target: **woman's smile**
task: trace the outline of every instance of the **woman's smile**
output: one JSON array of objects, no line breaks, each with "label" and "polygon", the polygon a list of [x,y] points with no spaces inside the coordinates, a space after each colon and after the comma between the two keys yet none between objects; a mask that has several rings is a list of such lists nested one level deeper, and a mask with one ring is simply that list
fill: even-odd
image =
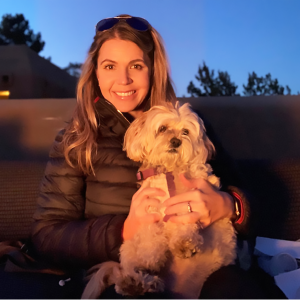
[{"label": "woman's smile", "polygon": [[115,92],[118,96],[125,97],[127,97],[132,95],[137,91],[133,90],[132,91],[126,92]]}]

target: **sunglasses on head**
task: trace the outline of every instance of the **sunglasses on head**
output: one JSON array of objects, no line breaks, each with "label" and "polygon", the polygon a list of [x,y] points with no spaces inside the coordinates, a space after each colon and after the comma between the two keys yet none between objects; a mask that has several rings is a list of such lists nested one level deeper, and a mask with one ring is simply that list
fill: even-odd
[{"label": "sunglasses on head", "polygon": [[138,17],[115,17],[111,18],[107,18],[102,20],[97,23],[95,27],[96,29],[96,34],[98,30],[99,32],[104,31],[110,29],[119,22],[121,21],[125,22],[129,25],[134,29],[140,31],[146,31],[150,28],[150,24],[145,19]]}]

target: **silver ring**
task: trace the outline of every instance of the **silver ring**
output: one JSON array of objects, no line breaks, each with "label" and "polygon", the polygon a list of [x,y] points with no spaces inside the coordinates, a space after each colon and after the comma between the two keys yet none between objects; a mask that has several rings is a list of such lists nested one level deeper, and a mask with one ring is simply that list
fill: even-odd
[{"label": "silver ring", "polygon": [[191,207],[190,202],[187,203],[188,208],[188,212],[191,213],[192,212],[192,208]]}]

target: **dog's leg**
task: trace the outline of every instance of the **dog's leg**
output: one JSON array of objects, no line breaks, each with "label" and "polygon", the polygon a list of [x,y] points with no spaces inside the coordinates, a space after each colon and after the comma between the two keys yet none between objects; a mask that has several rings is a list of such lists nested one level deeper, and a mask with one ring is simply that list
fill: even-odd
[{"label": "dog's leg", "polygon": [[166,288],[172,292],[174,298],[183,298],[194,299],[199,297],[203,284],[209,275],[211,274],[222,266],[234,263],[236,256],[236,236],[233,228],[228,219],[222,219],[205,228],[202,232],[204,243],[201,247],[201,253],[197,253],[188,259],[184,259],[178,256],[176,251],[175,255],[171,256],[171,262],[169,263],[167,272],[165,272],[164,277]]},{"label": "dog's leg", "polygon": [[126,276],[119,277],[119,279],[116,283],[115,288],[116,292],[125,296],[129,296],[136,297],[140,295],[144,295],[147,292],[162,292],[164,289],[164,283],[158,276],[154,275],[147,274],[140,271],[135,271],[130,274],[126,274]]},{"label": "dog's leg", "polygon": [[95,266],[90,269],[88,273],[92,272],[93,274],[86,279],[90,279],[85,288],[81,297],[83,299],[94,299],[98,298],[105,289],[109,286],[116,283],[119,277],[121,277],[121,273],[120,264],[116,262],[110,261]]},{"label": "dog's leg", "polygon": [[219,261],[221,261],[221,265],[225,266],[234,263],[236,256],[236,236],[235,231],[231,223],[228,218],[227,218],[216,221],[208,227],[204,229],[203,233],[205,241],[205,245],[209,250],[215,257],[219,257]]},{"label": "dog's leg", "polygon": [[198,299],[200,295],[202,287],[205,281],[210,274],[215,270],[220,267],[218,264],[215,265],[211,258],[212,255],[209,253],[197,253],[192,257],[188,259],[184,259],[177,256],[174,256],[167,273],[164,278],[166,287],[172,294],[174,298],[194,299]]},{"label": "dog's leg", "polygon": [[203,236],[199,232],[199,227],[195,224],[181,224],[179,225],[175,224],[171,224],[168,226],[169,244],[169,248],[172,253],[176,256],[183,258],[189,258],[197,253],[201,252],[202,247],[203,243]]},{"label": "dog's leg", "polygon": [[164,225],[162,222],[145,226],[130,240],[124,242],[120,249],[120,258],[123,274],[123,278],[116,285],[116,289],[120,294],[134,296],[148,292],[162,291],[164,287],[161,279],[156,275],[164,265],[167,259],[168,241],[166,236],[164,233]]}]

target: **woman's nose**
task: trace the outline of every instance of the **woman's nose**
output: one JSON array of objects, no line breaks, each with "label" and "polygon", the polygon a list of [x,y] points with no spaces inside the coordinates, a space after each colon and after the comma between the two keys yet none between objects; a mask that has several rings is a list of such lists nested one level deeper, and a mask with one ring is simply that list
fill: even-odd
[{"label": "woman's nose", "polygon": [[127,69],[123,69],[125,70],[119,70],[118,75],[118,84],[123,85],[127,85],[133,82]]}]

